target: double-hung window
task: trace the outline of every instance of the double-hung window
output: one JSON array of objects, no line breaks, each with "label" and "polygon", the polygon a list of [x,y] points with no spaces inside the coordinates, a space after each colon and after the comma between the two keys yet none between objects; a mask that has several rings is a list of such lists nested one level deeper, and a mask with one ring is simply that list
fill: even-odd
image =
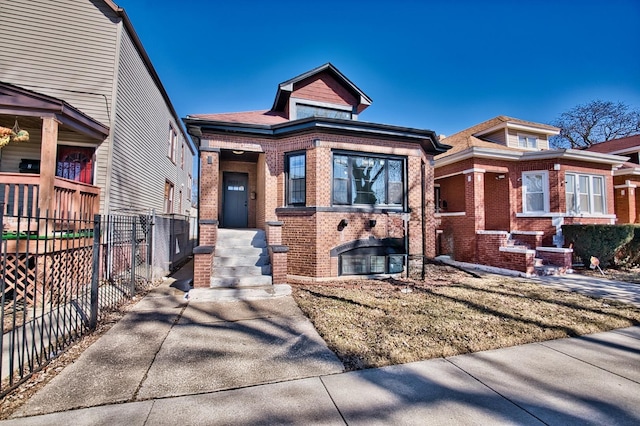
[{"label": "double-hung window", "polygon": [[518,141],[519,147],[524,148],[532,148],[530,149],[538,148],[538,139],[536,136],[520,134],[518,136]]},{"label": "double-hung window", "polygon": [[333,157],[333,205],[340,205],[403,206],[404,173],[405,163],[403,158],[335,153]]},{"label": "double-hung window", "polygon": [[549,195],[548,172],[544,171],[535,171],[533,172],[524,172],[522,175],[523,201],[523,213],[545,213],[549,212]]},{"label": "double-hung window", "polygon": [[170,123],[169,126],[169,131],[168,150],[167,155],[170,160],[175,163],[175,155],[177,138],[177,134],[174,128]]},{"label": "double-hung window", "polygon": [[566,207],[567,213],[580,214],[606,214],[606,205],[604,183],[604,177],[597,175],[591,175],[572,173],[566,173],[565,177],[566,199]]},{"label": "double-hung window", "polygon": [[287,179],[287,205],[305,205],[306,201],[306,156],[304,152],[294,153],[285,155]]}]

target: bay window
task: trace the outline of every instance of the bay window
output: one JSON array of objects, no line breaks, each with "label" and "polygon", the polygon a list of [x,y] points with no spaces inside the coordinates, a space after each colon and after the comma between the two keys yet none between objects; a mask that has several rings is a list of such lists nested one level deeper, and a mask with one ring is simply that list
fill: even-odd
[{"label": "bay window", "polygon": [[566,199],[566,209],[567,213],[578,214],[606,214],[606,205],[604,183],[604,177],[597,175],[591,175],[572,173],[566,173],[565,177]]},{"label": "bay window", "polygon": [[394,157],[359,155],[335,153],[333,157],[333,205],[364,205],[387,206],[403,206],[404,173],[405,163],[403,159]]}]

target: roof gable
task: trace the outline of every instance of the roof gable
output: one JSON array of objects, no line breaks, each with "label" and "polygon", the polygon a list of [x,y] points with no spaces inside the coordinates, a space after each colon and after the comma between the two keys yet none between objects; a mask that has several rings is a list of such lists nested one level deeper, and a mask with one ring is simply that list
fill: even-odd
[{"label": "roof gable", "polygon": [[362,112],[365,109],[371,104],[372,100],[336,68],[330,62],[284,82],[280,84],[271,110],[281,112],[286,110],[290,98],[294,92],[296,97],[322,102],[328,102],[335,103],[338,99],[340,104],[353,106],[358,113]]}]

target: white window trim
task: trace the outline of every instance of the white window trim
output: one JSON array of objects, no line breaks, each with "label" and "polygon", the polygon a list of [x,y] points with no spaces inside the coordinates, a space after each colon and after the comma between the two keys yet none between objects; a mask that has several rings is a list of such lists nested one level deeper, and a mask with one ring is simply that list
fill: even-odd
[{"label": "white window trim", "polygon": [[[528,150],[536,151],[540,149],[540,137],[536,135],[532,134],[521,133],[517,133],[517,139],[516,143],[518,148]],[[534,147],[524,146],[520,146],[520,139],[521,137],[528,138],[534,138],[535,140],[535,145]]]},{"label": "white window trim", "polygon": [[[566,184],[566,176],[570,175],[574,176],[574,182],[579,185],[579,176],[585,176],[589,178],[589,186],[588,190],[589,202],[590,207],[594,206],[593,177],[602,179],[602,191],[603,213],[597,213],[590,211],[582,211],[579,205],[577,211],[566,211],[567,216],[582,217],[608,217],[607,206],[606,175],[593,174],[569,171],[565,172],[565,186]],[[576,196],[576,202],[579,203],[580,199],[578,192],[575,192]],[[565,210],[567,209],[566,202],[566,186],[565,189]]]},{"label": "white window trim", "polygon": [[[522,213],[527,214],[534,214],[549,213],[550,209],[549,192],[549,182],[548,171],[542,170],[532,171],[523,172],[521,176],[522,186]],[[540,211],[531,211],[527,210],[526,205],[526,194],[527,196],[525,181],[525,175],[542,175],[543,179],[542,185],[543,185],[543,205],[544,210]]]}]

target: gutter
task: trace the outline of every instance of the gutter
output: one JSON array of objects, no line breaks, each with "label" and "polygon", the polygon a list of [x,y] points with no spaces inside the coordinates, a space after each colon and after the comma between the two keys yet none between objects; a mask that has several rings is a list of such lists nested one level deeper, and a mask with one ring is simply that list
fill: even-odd
[{"label": "gutter", "polygon": [[382,137],[390,138],[411,139],[421,144],[424,150],[435,155],[446,152],[451,146],[439,143],[435,131],[416,129],[359,121],[312,117],[271,125],[262,125],[224,122],[188,117],[184,121],[191,135],[200,136],[203,131],[226,132],[277,138],[296,133],[314,131],[326,131],[342,133],[346,132],[361,135],[367,134]]}]

